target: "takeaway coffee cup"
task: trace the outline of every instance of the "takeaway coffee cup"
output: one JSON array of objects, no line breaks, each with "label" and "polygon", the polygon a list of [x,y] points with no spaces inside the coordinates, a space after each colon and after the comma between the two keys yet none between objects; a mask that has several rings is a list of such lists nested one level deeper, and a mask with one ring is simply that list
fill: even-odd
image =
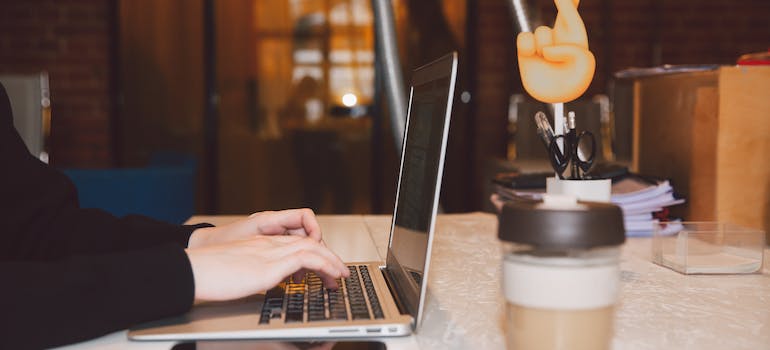
[{"label": "takeaway coffee cup", "polygon": [[543,201],[506,203],[499,217],[499,237],[504,247],[502,288],[507,303],[505,325],[508,349],[608,349],[612,338],[612,328],[619,283],[619,253],[625,237],[621,210],[616,206],[606,203],[577,201],[574,197],[546,195]]}]

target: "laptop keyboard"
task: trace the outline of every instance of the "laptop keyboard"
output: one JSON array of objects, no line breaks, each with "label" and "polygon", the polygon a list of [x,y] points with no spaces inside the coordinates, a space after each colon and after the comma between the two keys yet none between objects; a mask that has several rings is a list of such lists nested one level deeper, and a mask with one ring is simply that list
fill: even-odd
[{"label": "laptop keyboard", "polygon": [[259,324],[269,324],[271,320],[278,320],[282,319],[287,323],[315,322],[319,321],[338,320],[383,319],[384,315],[367,266],[348,266],[350,273],[350,277],[336,280],[340,288],[336,290],[324,288],[320,277],[313,272],[307,273],[302,281],[292,282],[290,278],[267,292],[260,317]]}]

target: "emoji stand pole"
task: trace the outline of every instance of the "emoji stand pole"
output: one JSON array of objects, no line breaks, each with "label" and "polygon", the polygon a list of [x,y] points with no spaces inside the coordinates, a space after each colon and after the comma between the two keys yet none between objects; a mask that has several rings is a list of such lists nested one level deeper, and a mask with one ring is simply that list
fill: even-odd
[{"label": "emoji stand pole", "polygon": [[[554,135],[564,135],[564,126],[565,122],[564,115],[564,103],[558,102],[560,103],[553,103],[554,111]],[[564,152],[563,137],[557,140],[560,151]]]},{"label": "emoji stand pole", "polygon": [[[589,86],[595,72],[595,58],[589,49],[586,30],[577,8],[580,0],[553,0],[558,12],[553,27],[540,26],[533,32],[521,32],[516,36],[517,54],[522,83],[526,91],[538,101],[554,104],[554,133],[561,136],[564,132],[564,112],[563,103],[574,100],[582,95]],[[563,152],[563,145],[560,141],[559,147]]]}]

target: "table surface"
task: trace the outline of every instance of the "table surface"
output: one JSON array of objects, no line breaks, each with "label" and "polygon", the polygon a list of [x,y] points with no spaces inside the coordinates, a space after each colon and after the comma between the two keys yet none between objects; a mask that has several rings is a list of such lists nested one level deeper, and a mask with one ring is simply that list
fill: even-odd
[{"label": "table surface", "polygon": [[[766,249],[763,272],[749,275],[683,275],[650,262],[650,238],[631,238],[622,249],[620,301],[616,310],[613,349],[770,349],[770,251]],[[497,221],[494,215],[482,213],[439,215],[428,282],[428,291],[425,317],[422,327],[413,336],[381,339],[390,349],[504,349],[503,320],[504,302],[499,285],[501,266],[501,250],[496,237]],[[377,215],[334,215],[319,217],[326,243],[345,261],[383,261],[386,255],[391,216]],[[170,349],[172,342],[131,342],[126,339],[126,331],[120,331],[97,339],[69,346],[61,349]],[[207,222],[221,224],[237,219],[237,216],[195,216],[189,222]]]}]

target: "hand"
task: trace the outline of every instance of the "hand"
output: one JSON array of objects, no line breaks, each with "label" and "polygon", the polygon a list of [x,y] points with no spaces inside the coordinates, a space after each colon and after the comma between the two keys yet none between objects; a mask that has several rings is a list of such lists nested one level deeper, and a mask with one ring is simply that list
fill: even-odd
[{"label": "hand", "polygon": [[320,242],[311,237],[295,235],[257,235],[250,238],[234,241],[220,245],[213,245],[196,248],[188,248],[186,251],[192,267],[195,284],[195,300],[227,300],[240,298],[270,289],[291,274],[304,269],[316,271],[327,288],[337,288],[336,279],[349,276],[349,271],[343,262]]},{"label": "hand", "polygon": [[545,26],[538,27],[534,33],[522,32],[517,37],[517,45],[519,68],[525,90],[537,100],[549,103],[560,103],[572,101],[584,93],[592,80],[595,68],[595,59],[593,55],[588,49],[588,41],[584,24],[577,10],[578,0],[553,0],[558,10],[553,30]]},{"label": "hand", "polygon": [[255,213],[244,219],[223,226],[203,228],[195,230],[188,240],[188,248],[194,248],[252,238],[259,235],[295,235],[303,237],[307,236],[318,242],[322,241],[321,229],[312,210],[305,207],[305,209],[294,209],[278,211],[268,211]]}]

